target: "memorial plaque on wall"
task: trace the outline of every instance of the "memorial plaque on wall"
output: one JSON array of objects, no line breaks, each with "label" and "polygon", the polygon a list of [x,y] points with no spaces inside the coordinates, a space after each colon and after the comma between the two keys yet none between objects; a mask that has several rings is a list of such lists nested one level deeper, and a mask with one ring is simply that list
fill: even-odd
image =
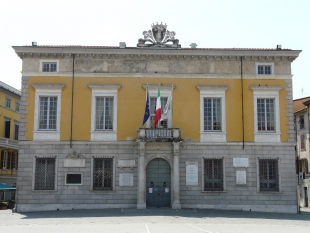
[{"label": "memorial plaque on wall", "polygon": [[186,162],[186,185],[194,185],[198,186],[198,162]]},{"label": "memorial plaque on wall", "polygon": [[119,174],[119,186],[123,187],[125,186],[132,187],[133,185],[133,174]]},{"label": "memorial plaque on wall", "polygon": [[134,168],[135,166],[135,159],[118,159],[118,167],[123,168],[123,167],[127,167]]}]

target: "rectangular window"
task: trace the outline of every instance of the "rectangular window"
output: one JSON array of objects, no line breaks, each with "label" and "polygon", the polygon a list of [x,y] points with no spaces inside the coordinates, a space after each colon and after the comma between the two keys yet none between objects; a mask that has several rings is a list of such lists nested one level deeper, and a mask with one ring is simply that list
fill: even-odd
[{"label": "rectangular window", "polygon": [[221,98],[204,98],[204,131],[220,131],[222,130],[221,123],[222,119],[221,114]]},{"label": "rectangular window", "polygon": [[15,111],[18,112],[20,111],[20,103],[16,102],[15,105]]},{"label": "rectangular window", "polygon": [[57,97],[40,97],[40,101],[39,120],[39,130],[56,130],[57,108]]},{"label": "rectangular window", "polygon": [[258,65],[257,68],[258,69],[257,72],[259,74],[272,74],[272,66],[270,65]]},{"label": "rectangular window", "polygon": [[261,132],[274,132],[275,130],[275,108],[274,99],[257,99],[257,123],[258,131]]},{"label": "rectangular window", "polygon": [[300,115],[299,119],[299,123],[300,129],[304,129],[304,115]]},{"label": "rectangular window", "polygon": [[19,130],[19,123],[17,122],[15,122],[14,135],[14,140],[18,140]]},{"label": "rectangular window", "polygon": [[11,128],[10,130],[11,120],[6,118],[5,119],[5,126],[4,124],[5,130],[4,128],[5,133],[4,137],[6,138],[10,138],[10,132]]},{"label": "rectangular window", "polygon": [[11,108],[11,99],[8,97],[6,97],[6,103],[5,104],[6,108],[12,109]]},{"label": "rectangular window", "polygon": [[0,165],[2,169],[8,169],[8,151],[1,151],[1,163]]},{"label": "rectangular window", "polygon": [[82,183],[82,174],[66,174],[66,185],[81,185]]},{"label": "rectangular window", "polygon": [[96,130],[113,130],[113,97],[96,97]]},{"label": "rectangular window", "polygon": [[112,190],[113,188],[113,158],[94,158],[93,161],[93,190]]},{"label": "rectangular window", "polygon": [[35,184],[34,189],[37,190],[55,190],[55,170],[56,158],[36,158],[35,165]]},{"label": "rectangular window", "polygon": [[18,170],[18,154],[17,153],[13,153],[12,156],[12,169],[14,170]]},{"label": "rectangular window", "polygon": [[301,150],[305,150],[306,149],[305,144],[305,135],[303,134],[301,135],[300,136],[300,148]]},{"label": "rectangular window", "polygon": [[[156,107],[157,97],[150,97],[150,124],[152,129],[154,126],[155,117]],[[161,106],[162,112],[163,114],[164,107],[165,107],[168,100],[168,97],[162,97],[160,98],[161,102]],[[167,120],[164,120],[159,122],[160,126],[160,128],[168,128]]]},{"label": "rectangular window", "polygon": [[279,191],[279,183],[278,164],[278,160],[276,159],[259,159],[259,187],[260,191]]},{"label": "rectangular window", "polygon": [[204,159],[204,190],[207,191],[223,191],[224,189],[223,170],[223,159]]},{"label": "rectangular window", "polygon": [[57,70],[57,63],[55,62],[56,63],[52,62],[54,63],[43,63],[42,66],[42,71],[45,72],[56,72]]}]

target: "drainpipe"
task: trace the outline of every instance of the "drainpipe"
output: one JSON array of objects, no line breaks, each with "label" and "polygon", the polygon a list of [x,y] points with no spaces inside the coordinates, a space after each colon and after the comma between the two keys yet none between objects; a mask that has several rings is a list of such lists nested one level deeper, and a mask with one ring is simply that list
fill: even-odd
[{"label": "drainpipe", "polygon": [[242,94],[241,92],[242,102],[242,142],[243,144],[242,148],[243,150],[245,145],[244,132],[244,97],[243,82],[243,63],[242,56],[240,57],[241,61],[241,88]]},{"label": "drainpipe", "polygon": [[71,121],[70,125],[71,123],[70,130],[70,148],[72,148],[72,132],[73,116],[73,104],[74,88],[74,76],[75,72],[74,74],[75,64],[75,54],[71,55],[73,56],[73,60],[72,73],[72,88],[71,103]]}]

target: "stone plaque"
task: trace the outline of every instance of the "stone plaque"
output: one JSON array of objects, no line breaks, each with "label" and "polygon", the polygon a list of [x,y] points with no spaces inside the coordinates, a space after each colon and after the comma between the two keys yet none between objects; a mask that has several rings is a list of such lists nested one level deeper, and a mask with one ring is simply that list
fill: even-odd
[{"label": "stone plaque", "polygon": [[239,185],[245,185],[246,183],[246,171],[236,171],[236,184]]},{"label": "stone plaque", "polygon": [[132,187],[133,185],[133,174],[119,174],[119,186],[123,187],[126,186]]},{"label": "stone plaque", "polygon": [[235,168],[240,167],[246,168],[249,167],[249,159],[247,158],[233,158],[233,165]]},{"label": "stone plaque", "polygon": [[194,185],[198,186],[198,162],[186,162],[186,186],[190,185]]},{"label": "stone plaque", "polygon": [[118,167],[123,168],[123,167],[127,167],[134,168],[135,166],[135,159],[118,159]]},{"label": "stone plaque", "polygon": [[64,161],[64,167],[85,167],[85,158],[65,158]]}]

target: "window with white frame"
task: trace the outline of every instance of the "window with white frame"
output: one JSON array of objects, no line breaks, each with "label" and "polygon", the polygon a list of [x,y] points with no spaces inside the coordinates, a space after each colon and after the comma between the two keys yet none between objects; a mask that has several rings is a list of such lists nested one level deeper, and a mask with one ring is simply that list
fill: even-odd
[{"label": "window with white frame", "polygon": [[10,138],[11,126],[11,119],[7,118],[4,118],[4,137],[6,138]]},{"label": "window with white frame", "polygon": [[34,125],[34,140],[43,140],[60,141],[60,125],[61,103],[61,96],[62,88],[66,85],[62,84],[31,84],[36,89],[35,98],[35,102]]},{"label": "window with white frame", "polygon": [[[158,85],[150,84],[152,85],[142,85],[145,90],[148,88],[150,97],[150,104],[149,108],[150,112],[150,117],[148,121],[146,123],[146,127],[149,128],[154,128],[155,114],[156,110],[156,106],[158,91]],[[173,85],[166,85],[166,84],[160,86],[160,97],[161,103],[162,115],[163,117],[163,112],[166,105],[169,97],[172,93],[174,89],[177,86]],[[169,104],[171,104],[169,109],[167,113],[167,119],[164,119],[158,123],[157,128],[172,128],[173,123],[172,120],[173,113],[172,111],[172,107],[173,103],[171,103]],[[173,102],[173,97],[171,101],[172,102]]]},{"label": "window with white frame", "polygon": [[116,141],[117,139],[117,96],[118,90],[122,85],[106,84],[108,85],[102,84],[90,84],[89,87],[92,91],[91,116],[91,141]]},{"label": "window with white frame", "polygon": [[256,63],[256,74],[263,75],[273,75],[274,73],[274,63]]},{"label": "window with white frame", "polygon": [[226,95],[226,91],[230,86],[196,86],[200,93],[200,142],[226,142],[226,99],[225,101]]},{"label": "window with white frame", "polygon": [[279,191],[279,177],[278,160],[276,159],[260,159],[258,160],[259,164],[259,191]]},{"label": "window with white frame", "polygon": [[19,132],[19,122],[15,121],[14,124],[15,124],[14,133],[14,140],[18,140]]},{"label": "window with white frame", "polygon": [[6,98],[5,102],[6,100],[5,104],[6,108],[11,109],[11,98],[7,97]]},{"label": "window with white frame", "polygon": [[92,189],[95,190],[113,190],[113,185],[114,181],[113,180],[114,173],[113,168],[114,167],[113,158],[93,158],[93,164],[92,173],[93,171],[92,178]]},{"label": "window with white frame", "polygon": [[204,182],[204,191],[224,191],[224,178],[223,159],[211,158],[206,158],[203,160],[204,164],[204,178],[203,176]]},{"label": "window with white frame", "polygon": [[20,104],[21,103],[17,102],[15,104],[15,111],[18,112],[20,111]]},{"label": "window with white frame", "polygon": [[283,88],[276,86],[250,86],[253,92],[254,100],[254,142],[280,142],[280,117],[279,110],[280,112],[279,105],[279,91]]},{"label": "window with white frame", "polygon": [[53,72],[58,72],[59,70],[59,60],[55,59],[44,59],[46,60],[41,59],[40,62],[40,72],[44,72],[48,73]]},{"label": "window with white frame", "polygon": [[35,158],[35,175],[34,186],[34,190],[55,190],[56,167],[56,158]]}]

